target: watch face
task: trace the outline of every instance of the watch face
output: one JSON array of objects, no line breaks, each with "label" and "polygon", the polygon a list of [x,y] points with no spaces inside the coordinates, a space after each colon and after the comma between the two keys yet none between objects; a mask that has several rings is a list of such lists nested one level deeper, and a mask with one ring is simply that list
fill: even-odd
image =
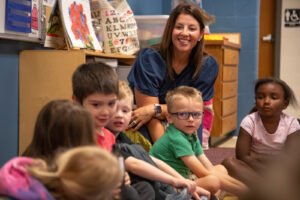
[{"label": "watch face", "polygon": [[156,116],[159,116],[162,112],[161,106],[157,104],[155,105],[156,111]]}]

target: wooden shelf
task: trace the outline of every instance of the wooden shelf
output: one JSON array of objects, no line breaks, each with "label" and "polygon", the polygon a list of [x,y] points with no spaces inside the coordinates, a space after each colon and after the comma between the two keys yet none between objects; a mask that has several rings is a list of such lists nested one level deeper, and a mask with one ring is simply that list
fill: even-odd
[{"label": "wooden shelf", "polygon": [[241,45],[237,43],[235,43],[225,40],[205,40],[204,43],[204,45],[221,45],[223,47],[238,49],[242,48],[241,47]]},{"label": "wooden shelf", "polygon": [[204,44],[206,52],[215,57],[219,65],[219,71],[217,79],[214,87],[215,91],[215,94],[213,99],[214,117],[213,125],[211,133],[211,137],[221,137],[234,130],[237,128],[237,106],[238,84],[238,73],[239,55],[239,51],[242,45],[223,40],[205,40]]},{"label": "wooden shelf", "polygon": [[99,52],[84,50],[82,51],[88,56],[93,56],[107,58],[112,58],[120,60],[118,61],[129,65],[133,65],[134,59],[135,61],[135,56],[130,55],[118,54],[106,54]]},{"label": "wooden shelf", "polygon": [[60,99],[67,99],[71,100],[72,96],[72,82],[71,84],[72,75],[75,70],[80,65],[87,62],[87,58],[90,57],[116,58],[120,62],[132,65],[135,59],[135,56],[105,54],[97,52],[82,50],[26,50],[20,52],[19,59],[19,153],[21,154],[29,144],[33,136],[34,126],[37,116],[42,107],[51,100]]}]

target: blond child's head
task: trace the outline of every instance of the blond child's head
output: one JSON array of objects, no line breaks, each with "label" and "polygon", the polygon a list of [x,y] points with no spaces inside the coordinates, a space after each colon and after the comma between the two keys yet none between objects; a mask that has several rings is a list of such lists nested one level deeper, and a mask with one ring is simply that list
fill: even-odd
[{"label": "blond child's head", "polygon": [[127,82],[120,80],[119,81],[119,87],[118,100],[121,100],[126,99],[130,100],[131,104],[132,107],[133,104],[133,99],[134,101],[133,93]]},{"label": "blond child's head", "polygon": [[203,104],[202,95],[200,91],[192,87],[186,86],[181,86],[167,92],[166,97],[167,108],[168,112],[167,117],[169,123],[174,125],[177,129],[187,134],[192,134],[198,129],[201,124],[203,115]]},{"label": "blond child's head", "polygon": [[116,111],[113,117],[110,121],[106,127],[111,130],[114,134],[118,134],[119,132],[124,131],[127,127],[130,121],[131,117],[133,102],[133,94],[130,88],[126,82],[124,81],[119,81],[119,91]]},{"label": "blond child's head", "polygon": [[119,163],[116,157],[115,157],[107,151],[101,148],[93,146],[86,146],[84,147],[78,147],[67,151],[58,156],[55,162],[55,170],[51,170],[44,162],[39,160],[33,165],[27,168],[30,174],[39,180],[49,191],[57,200],[67,199],[96,199],[111,199],[112,191],[116,188],[122,177],[122,174]]}]

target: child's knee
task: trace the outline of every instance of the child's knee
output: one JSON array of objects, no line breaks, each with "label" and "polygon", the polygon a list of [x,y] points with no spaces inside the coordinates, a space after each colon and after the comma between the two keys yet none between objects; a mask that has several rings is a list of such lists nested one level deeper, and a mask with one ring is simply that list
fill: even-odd
[{"label": "child's knee", "polygon": [[232,166],[233,166],[235,162],[234,163],[235,158],[227,158],[223,160],[221,164],[227,169],[232,168]]},{"label": "child's knee", "polygon": [[206,175],[206,180],[209,188],[208,190],[213,194],[214,194],[219,190],[221,186],[220,179],[217,177],[213,175],[208,175],[207,177]]},{"label": "child's knee", "polygon": [[227,174],[228,174],[228,172],[224,165],[220,165],[222,164],[214,166],[215,170],[216,170],[222,173]]}]

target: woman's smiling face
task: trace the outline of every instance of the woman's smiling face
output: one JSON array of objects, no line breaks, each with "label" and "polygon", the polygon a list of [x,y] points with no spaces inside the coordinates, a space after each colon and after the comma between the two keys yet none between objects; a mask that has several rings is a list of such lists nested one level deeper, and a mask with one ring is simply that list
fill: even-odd
[{"label": "woman's smiling face", "polygon": [[201,32],[200,26],[197,20],[192,16],[188,14],[180,14],[177,18],[175,24],[172,34],[172,40],[174,51],[182,53],[185,52],[190,53],[192,50],[196,45],[198,41],[202,39],[203,36],[203,32]]}]

